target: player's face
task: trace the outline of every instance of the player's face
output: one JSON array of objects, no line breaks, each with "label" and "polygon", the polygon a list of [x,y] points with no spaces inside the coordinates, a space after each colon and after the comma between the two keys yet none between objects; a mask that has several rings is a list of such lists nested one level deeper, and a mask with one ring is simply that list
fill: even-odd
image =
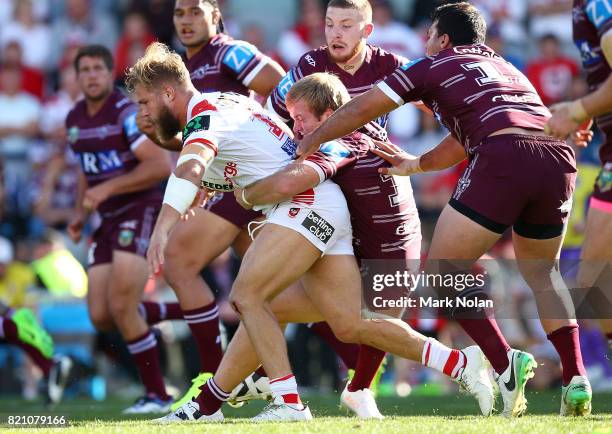
[{"label": "player's face", "polygon": [[300,140],[305,135],[313,131],[331,115],[332,111],[330,108],[320,118],[313,112],[305,100],[301,99],[296,101],[287,101],[287,108],[291,117],[294,122],[293,131],[296,139]]},{"label": "player's face", "polygon": [[176,0],[173,19],[175,30],[182,44],[186,47],[197,47],[206,44],[216,33],[219,16],[219,11],[213,7],[210,3],[200,0]]},{"label": "player's face", "polygon": [[181,129],[180,121],[177,116],[173,113],[170,103],[161,90],[151,90],[141,85],[136,85],[134,91],[134,95],[139,106],[140,115],[155,125],[156,131],[160,138],[164,141],[172,140]]},{"label": "player's face", "polygon": [[79,60],[77,75],[79,85],[81,90],[87,99],[97,101],[105,98],[111,92],[113,83],[113,75],[112,71],[108,69],[102,58],[85,56]]},{"label": "player's face", "polygon": [[448,43],[448,35],[438,35],[437,22],[434,22],[429,28],[427,33],[426,52],[427,56],[432,56],[437,54],[443,49],[447,47]]},{"label": "player's face", "polygon": [[366,41],[372,30],[372,25],[367,23],[365,16],[355,9],[346,9],[333,7],[329,7],[326,12],[325,25],[325,33],[328,50],[330,56],[335,63],[344,63],[349,61],[356,57],[365,47]]}]

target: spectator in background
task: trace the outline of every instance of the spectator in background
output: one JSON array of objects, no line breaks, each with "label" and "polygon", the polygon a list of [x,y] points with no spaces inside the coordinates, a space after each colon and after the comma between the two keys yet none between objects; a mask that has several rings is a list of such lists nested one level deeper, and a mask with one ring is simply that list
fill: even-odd
[{"label": "spectator in background", "polygon": [[572,0],[529,0],[529,10],[528,8],[530,19],[529,31],[532,38],[538,39],[548,34],[553,34],[564,44],[572,44]]},{"label": "spectator in background", "polygon": [[9,41],[2,51],[2,60],[1,69],[8,68],[18,69],[21,73],[22,78],[20,88],[34,96],[40,100],[43,98],[45,87],[45,82],[43,73],[41,71],[25,66],[23,62],[23,52],[20,43],[15,40]]},{"label": "spectator in background", "polygon": [[50,49],[50,30],[47,25],[36,20],[33,8],[32,0],[16,0],[14,10],[14,19],[0,30],[1,44],[3,48],[10,42],[15,41],[20,45],[23,55],[23,64],[28,67],[41,71],[46,69],[49,65],[48,64]]},{"label": "spectator in background", "polygon": [[94,14],[91,7],[90,0],[66,0],[65,7],[65,14],[54,22],[52,36],[53,39],[51,59],[53,65],[58,65],[61,58],[67,45],[83,45],[96,43],[101,44],[112,50],[116,45],[118,31],[116,23],[110,16],[103,12],[98,11]]},{"label": "spectator in background", "polygon": [[133,12],[126,16],[123,27],[123,32],[117,45],[115,52],[115,59],[116,65],[115,72],[117,80],[123,81],[127,69],[135,64],[136,60],[143,55],[145,50],[148,45],[155,41],[155,38],[151,32],[145,17],[141,13]]},{"label": "spectator in background", "polygon": [[132,0],[130,10],[129,11],[139,13],[145,17],[156,39],[159,41],[169,45],[173,45],[174,33],[174,28],[172,22],[172,18],[174,11],[174,0]]},{"label": "spectator in background", "polygon": [[525,62],[521,57],[515,56],[511,54],[506,52],[506,45],[504,40],[501,34],[501,29],[498,24],[494,24],[488,28],[487,33],[487,37],[486,44],[491,48],[499,55],[505,58],[509,62],[514,65],[517,69],[524,73],[525,70]]},{"label": "spectator in background", "polygon": [[553,34],[548,34],[541,37],[539,41],[539,55],[527,65],[526,74],[531,83],[533,84],[545,105],[550,105],[566,99],[574,78],[578,76],[579,72],[579,68],[577,64],[574,60],[563,55],[561,51],[560,40]]},{"label": "spectator in background", "polygon": [[482,11],[489,27],[493,25],[497,25],[500,36],[504,43],[516,47],[523,47],[527,41],[527,37],[524,25],[528,7],[527,0],[473,0],[472,3]]},{"label": "spectator in background", "polygon": [[373,17],[374,29],[369,39],[370,45],[377,45],[389,52],[406,57],[408,59],[412,59],[424,56],[424,41],[418,34],[405,24],[395,20],[395,16],[390,0],[376,0],[372,2],[373,10]]},{"label": "spectator in background", "polygon": [[282,66],[286,69],[296,64],[300,59],[302,55],[312,49],[317,48],[326,44],[324,32],[325,15],[325,11],[321,0],[301,0],[299,15],[300,19],[292,29],[281,34],[278,43],[277,49],[282,62]]},{"label": "spectator in background", "polygon": [[10,235],[26,235],[30,209],[30,197],[29,193],[31,174],[31,170],[28,158],[28,149],[38,134],[38,123],[41,107],[37,99],[21,90],[22,73],[18,68],[6,67],[0,74],[0,156],[4,161],[5,209],[8,218],[3,219],[3,229]]}]

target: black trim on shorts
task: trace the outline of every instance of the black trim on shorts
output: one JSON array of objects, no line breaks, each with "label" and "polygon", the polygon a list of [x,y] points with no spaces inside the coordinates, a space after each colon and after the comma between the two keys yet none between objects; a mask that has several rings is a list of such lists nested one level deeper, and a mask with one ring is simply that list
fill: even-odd
[{"label": "black trim on shorts", "polygon": [[563,234],[564,224],[555,225],[547,224],[532,224],[518,221],[513,224],[513,231],[519,235],[525,238],[542,240],[555,238]]},{"label": "black trim on shorts", "polygon": [[451,198],[448,204],[457,211],[470,219],[476,223],[491,231],[499,234],[503,234],[509,226],[509,225],[502,224],[492,220],[482,215],[453,198]]}]

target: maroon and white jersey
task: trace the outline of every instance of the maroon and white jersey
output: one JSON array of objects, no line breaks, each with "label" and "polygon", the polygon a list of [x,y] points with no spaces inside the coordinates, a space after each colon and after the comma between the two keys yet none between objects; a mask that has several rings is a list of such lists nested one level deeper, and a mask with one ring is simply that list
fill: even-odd
[{"label": "maroon and white jersey", "polygon": [[473,152],[483,139],[493,132],[506,128],[515,127],[534,130],[543,130],[544,125],[550,115],[533,86],[521,72],[485,45],[466,45],[446,49],[434,56],[429,56],[417,59],[399,68],[387,79],[377,85],[385,94],[400,105],[410,101],[422,100],[425,105],[432,110],[438,119],[465,148],[467,152]]},{"label": "maroon and white jersey", "polygon": [[259,50],[251,44],[244,41],[236,40],[225,34],[217,34],[199,51],[189,59],[184,57],[183,59],[190,73],[191,81],[200,92],[234,92],[248,96],[251,82],[268,62],[269,58],[261,54]]},{"label": "maroon and white jersey", "polygon": [[420,222],[409,178],[378,174],[378,168],[390,165],[369,150],[375,146],[367,135],[357,132],[348,136],[321,145],[319,151],[307,158],[304,163],[312,167],[318,172],[321,182],[330,178],[340,187],[347,201],[352,221],[355,253],[361,259],[401,258],[406,246],[416,239],[420,240],[421,234]]},{"label": "maroon and white jersey", "polygon": [[[287,123],[291,119],[286,107],[285,99],[292,86],[299,80],[306,76],[320,72],[328,72],[337,75],[347,89],[352,98],[365,92],[394,72],[398,67],[407,63],[407,59],[387,52],[378,47],[366,45],[366,56],[364,62],[354,75],[348,73],[331,60],[328,54],[327,47],[323,47],[310,51],[302,56],[297,65],[288,72],[272,93],[268,102],[268,107]],[[375,121],[368,124],[364,132],[376,138],[385,139],[386,135],[385,129],[389,115],[385,115]]]},{"label": "maroon and white jersey", "polygon": [[[611,69],[600,46],[600,41],[604,34],[612,29],[612,0],[574,0],[573,15],[573,39],[581,54],[583,67],[587,74],[587,81],[591,91],[596,90],[610,75]],[[612,114],[609,113],[596,118],[597,125],[606,137],[600,149],[600,156],[602,163],[612,162]]]},{"label": "maroon and white jersey", "polygon": [[[66,126],[69,142],[73,151],[77,156],[90,188],[118,176],[124,175],[135,168],[139,162],[133,152],[146,138],[139,130],[136,123],[137,106],[118,90],[114,90],[109,96],[103,106],[94,116],[90,116],[87,112],[86,104],[84,100],[79,101],[69,113],[66,119]],[[161,201],[163,196],[162,192],[157,186],[140,191],[113,196],[100,204],[98,210],[103,217],[119,214],[133,205],[147,201]]]}]

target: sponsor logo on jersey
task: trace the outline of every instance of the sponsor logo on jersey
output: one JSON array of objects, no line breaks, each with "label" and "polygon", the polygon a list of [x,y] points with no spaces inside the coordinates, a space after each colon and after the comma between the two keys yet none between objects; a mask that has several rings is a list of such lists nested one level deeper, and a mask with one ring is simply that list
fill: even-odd
[{"label": "sponsor logo on jersey", "polygon": [[132,244],[132,243],[134,239],[134,231],[130,229],[122,229],[119,234],[118,238],[118,242],[121,247],[126,247]]},{"label": "sponsor logo on jersey", "polygon": [[337,141],[330,141],[332,142],[327,142],[321,145],[319,149],[321,152],[332,158],[335,163],[339,163],[345,158],[349,156],[350,152],[349,150]]},{"label": "sponsor logo on jersey", "polygon": [[288,216],[291,218],[295,218],[299,213],[301,209],[299,208],[290,208],[288,212]]},{"label": "sponsor logo on jersey", "polygon": [[292,157],[294,157],[296,148],[297,148],[297,144],[289,137],[287,137],[281,148],[285,153]]},{"label": "sponsor logo on jersey", "polygon": [[136,120],[137,115],[136,112],[134,112],[127,116],[123,122],[123,126],[125,134],[129,137],[131,137],[140,133]]},{"label": "sponsor logo on jersey", "polygon": [[242,72],[246,66],[251,60],[255,55],[254,47],[249,44],[243,43],[239,45],[235,45],[228,50],[224,56],[223,63],[235,72],[238,73]]},{"label": "sponsor logo on jersey", "polygon": [[306,62],[311,66],[314,67],[316,66],[316,62],[313,57],[309,54],[308,53],[305,57]]},{"label": "sponsor logo on jersey", "polygon": [[335,232],[335,228],[329,223],[314,211],[310,211],[306,218],[303,220],[302,225],[304,227],[317,238],[325,244],[327,244]]},{"label": "sponsor logo on jersey", "polygon": [[289,71],[283,78],[279,84],[278,85],[278,91],[280,96],[283,100],[285,99],[287,94],[292,87],[295,83],[291,71]]},{"label": "sponsor logo on jersey", "polygon": [[408,62],[400,67],[401,69],[405,71],[409,69],[411,67],[415,65],[426,58],[422,57],[421,57]]},{"label": "sponsor logo on jersey", "polygon": [[78,153],[83,172],[87,174],[98,174],[111,172],[123,167],[123,164],[120,158],[117,150],[107,150],[109,151],[87,152]]},{"label": "sponsor logo on jersey", "polygon": [[201,185],[203,188],[207,188],[212,190],[225,192],[229,192],[233,191],[233,184],[229,183],[231,184],[210,181],[206,180],[202,180]]},{"label": "sponsor logo on jersey", "polygon": [[184,143],[191,134],[199,132],[208,130],[210,126],[210,115],[200,115],[195,117],[184,127],[183,132],[183,141]]},{"label": "sponsor logo on jersey", "polygon": [[224,168],[224,178],[227,182],[231,184],[232,183],[231,178],[236,176],[238,172],[237,164],[233,162],[227,162]]},{"label": "sponsor logo on jersey", "polygon": [[535,103],[539,102],[539,98],[534,95],[527,94],[523,95],[509,95],[503,94],[501,95],[497,95],[492,98],[492,102],[497,102],[501,101],[505,102],[524,103]]},{"label": "sponsor logo on jersey", "polygon": [[197,80],[202,79],[207,75],[208,71],[208,70],[212,68],[212,66],[208,64],[204,64],[195,70],[190,74],[190,78],[193,80]]},{"label": "sponsor logo on jersey", "polygon": [[67,134],[69,143],[74,144],[79,138],[79,128],[76,126],[70,127]]},{"label": "sponsor logo on jersey", "polygon": [[601,56],[592,48],[587,40],[577,40],[575,43],[581,54],[581,60],[584,66],[591,66],[601,60]]}]

